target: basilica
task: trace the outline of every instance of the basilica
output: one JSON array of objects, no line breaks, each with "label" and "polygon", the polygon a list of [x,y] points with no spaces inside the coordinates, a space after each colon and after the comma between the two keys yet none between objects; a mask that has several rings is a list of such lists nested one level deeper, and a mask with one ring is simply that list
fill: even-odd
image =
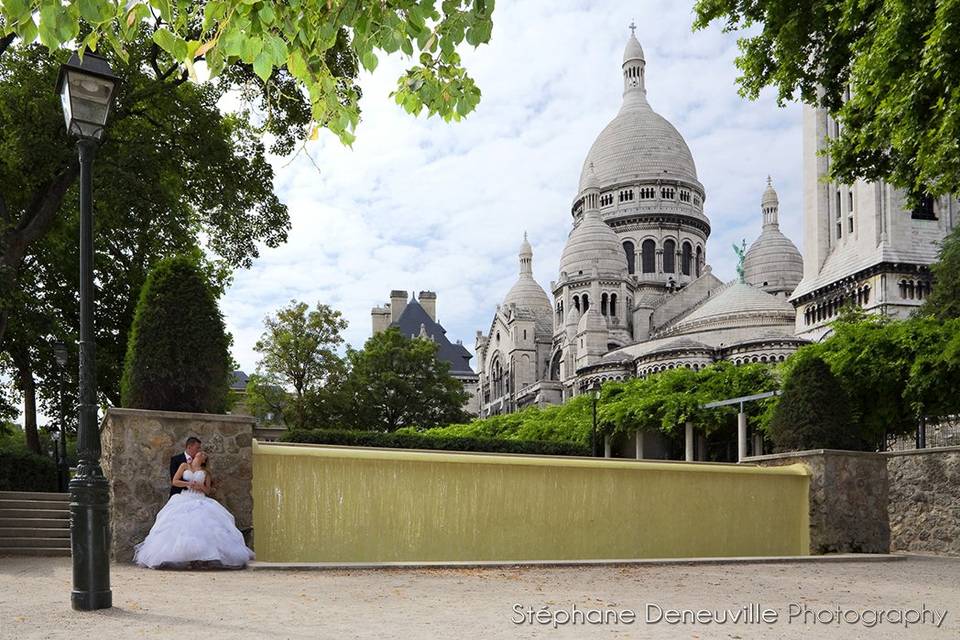
[{"label": "basilica", "polygon": [[829,323],[846,303],[874,312],[903,317],[922,302],[930,286],[929,264],[936,259],[937,245],[955,224],[957,200],[927,198],[922,206],[908,211],[902,194],[881,183],[834,184],[827,181],[826,157],[819,153],[837,130],[824,110],[804,107],[804,254],[779,230],[779,199],[769,177],[759,199],[762,231],[743,256],[739,277],[726,283],[713,274],[706,253],[711,224],[706,212],[707,190],[698,179],[695,161],[681,133],[650,106],[645,86],[646,60],[641,44],[631,32],[622,60],[623,99],[618,113],[600,133],[586,155],[571,210],[572,228],[560,258],[556,279],[546,291],[532,276],[533,247],[525,234],[520,248],[517,280],[497,307],[487,331],[477,331],[477,409],[481,417],[511,412],[530,405],[558,404],[607,380],[620,380],[678,367],[698,369],[720,360],[742,363],[782,361],[802,345],[829,335]]}]

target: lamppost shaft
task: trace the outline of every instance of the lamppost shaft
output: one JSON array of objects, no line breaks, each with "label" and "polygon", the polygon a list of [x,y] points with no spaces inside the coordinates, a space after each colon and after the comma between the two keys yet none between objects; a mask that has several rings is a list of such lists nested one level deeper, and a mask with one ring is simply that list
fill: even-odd
[{"label": "lamppost shaft", "polygon": [[92,169],[97,144],[94,140],[80,139],[77,144],[80,167],[80,312],[78,459],[77,475],[70,481],[71,541],[73,564],[73,589],[71,598],[73,609],[90,610],[112,607],[112,602],[109,575],[109,503],[108,484],[100,464],[101,450],[99,428],[97,422],[97,392],[95,362],[93,250]]}]

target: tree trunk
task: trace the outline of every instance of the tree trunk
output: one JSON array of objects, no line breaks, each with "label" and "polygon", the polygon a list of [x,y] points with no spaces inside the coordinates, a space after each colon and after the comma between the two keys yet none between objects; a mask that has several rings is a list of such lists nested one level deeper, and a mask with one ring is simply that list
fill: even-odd
[{"label": "tree trunk", "polygon": [[37,426],[36,395],[36,391],[35,382],[30,368],[27,366],[19,369],[20,384],[23,396],[24,404],[24,430],[27,448],[35,453],[40,454],[41,450]]}]

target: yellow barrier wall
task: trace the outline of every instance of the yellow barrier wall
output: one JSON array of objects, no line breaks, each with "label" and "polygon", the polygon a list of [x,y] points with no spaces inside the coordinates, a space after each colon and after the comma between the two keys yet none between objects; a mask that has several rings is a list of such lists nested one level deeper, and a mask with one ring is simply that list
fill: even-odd
[{"label": "yellow barrier wall", "polygon": [[753,466],[439,452],[324,446],[254,443],[254,530],[257,560],[272,562],[357,562],[610,559],[786,555],[805,555],[809,552],[808,475],[802,464],[768,469]]}]

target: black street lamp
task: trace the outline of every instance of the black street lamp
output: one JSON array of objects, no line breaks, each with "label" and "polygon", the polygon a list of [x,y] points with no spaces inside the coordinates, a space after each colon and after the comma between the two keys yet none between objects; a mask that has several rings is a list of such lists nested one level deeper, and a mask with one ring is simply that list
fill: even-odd
[{"label": "black street lamp", "polygon": [[60,382],[58,395],[59,399],[58,406],[58,413],[59,433],[57,453],[58,485],[58,490],[65,493],[68,489],[68,472],[66,442],[66,430],[64,406],[64,395],[63,388],[65,368],[68,360],[67,346],[62,342],[58,341],[53,346],[54,354],[59,367],[59,376]]},{"label": "black street lamp", "polygon": [[591,445],[591,453],[593,457],[597,457],[597,449],[596,445],[597,435],[597,404],[600,396],[601,388],[601,384],[597,379],[591,385],[590,390],[592,401],[592,422]]},{"label": "black street lamp", "polygon": [[87,52],[82,59],[75,53],[61,68],[56,89],[62,101],[67,131],[76,136],[80,168],[80,292],[79,406],[77,443],[78,461],[76,476],[70,481],[71,541],[73,576],[72,607],[77,610],[94,610],[112,607],[109,571],[109,486],[100,464],[101,449],[97,415],[97,396],[93,308],[94,302],[92,192],[91,172],[94,155],[101,140],[119,80],[103,57]]}]

